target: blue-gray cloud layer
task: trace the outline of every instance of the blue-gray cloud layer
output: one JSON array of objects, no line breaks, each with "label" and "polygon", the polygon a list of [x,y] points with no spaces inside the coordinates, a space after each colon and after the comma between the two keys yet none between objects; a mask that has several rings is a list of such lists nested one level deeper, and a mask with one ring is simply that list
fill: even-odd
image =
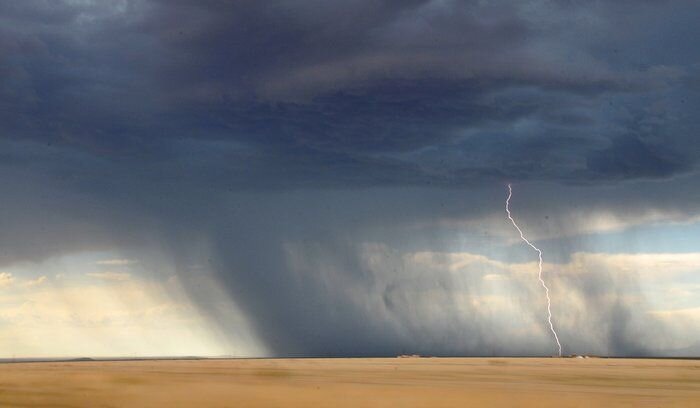
[{"label": "blue-gray cloud layer", "polygon": [[691,1],[576,4],[552,1],[507,2],[443,1],[275,2],[159,1],[81,2],[25,2],[3,2],[0,65],[4,77],[0,93],[3,136],[66,147],[108,159],[122,172],[157,160],[181,162],[212,180],[218,175],[236,186],[329,185],[463,184],[486,179],[544,179],[576,182],[665,177],[693,170],[700,155],[693,141],[698,129],[698,56],[694,18],[700,17],[700,8]]},{"label": "blue-gray cloud layer", "polygon": [[[378,289],[357,257],[357,242],[391,240],[410,246],[399,226],[416,220],[487,213],[502,196],[486,186],[508,181],[545,181],[552,201],[563,201],[553,185],[582,185],[596,192],[600,185],[630,185],[641,180],[683,178],[676,186],[690,185],[699,160],[700,54],[694,39],[700,37],[700,6],[694,1],[577,2],[563,1],[254,1],[126,0],[109,2],[31,0],[0,3],[0,158],[7,198],[3,262],[105,246],[161,245],[177,258],[198,238],[210,243],[212,266],[255,324],[260,336],[279,354],[378,354],[413,349],[439,353],[472,352],[489,342],[484,323],[459,321],[459,335],[482,339],[468,346],[390,331],[341,291],[325,291],[319,279],[296,287],[288,263],[288,242],[322,242],[317,257],[335,254],[336,267],[363,283],[354,285],[398,305],[400,284]],[[694,212],[698,199],[691,190],[683,189],[688,201],[668,203],[653,187],[644,192],[650,201]],[[615,353],[642,352],[633,336],[617,333],[610,338]],[[611,305],[611,317],[628,313],[619,301]],[[624,206],[625,197],[608,197],[606,206]],[[526,352],[532,348],[503,347],[493,352]],[[582,192],[581,207],[596,200]],[[418,243],[440,246],[424,237],[414,237]],[[443,189],[469,188],[472,193],[447,192]],[[439,283],[449,297],[450,281]]]}]

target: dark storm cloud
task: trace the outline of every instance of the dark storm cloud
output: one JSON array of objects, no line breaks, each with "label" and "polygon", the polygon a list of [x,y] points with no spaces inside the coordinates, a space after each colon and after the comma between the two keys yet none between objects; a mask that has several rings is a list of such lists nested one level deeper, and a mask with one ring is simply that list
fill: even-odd
[{"label": "dark storm cloud", "polygon": [[[694,214],[698,201],[689,185],[700,155],[697,145],[700,63],[697,47],[699,6],[692,1],[601,2],[529,1],[271,1],[42,1],[0,2],[0,167],[4,195],[1,263],[83,250],[156,246],[171,256],[197,301],[225,327],[227,317],[197,291],[192,247],[203,244],[209,251],[205,261],[252,322],[260,338],[277,354],[393,354],[398,352],[453,353],[546,353],[538,342],[491,344],[498,335],[474,308],[458,314],[456,289],[478,294],[476,280],[457,285],[450,276],[435,273],[433,281],[391,252],[380,267],[366,262],[363,242],[382,242],[410,248],[456,249],[439,231],[416,237],[406,225],[448,217],[479,218],[501,208],[502,190],[493,181],[546,181],[537,190],[544,203],[565,202],[561,184],[585,185],[575,193],[578,205],[624,207],[624,195]],[[630,326],[613,325],[602,349],[621,354],[647,352]],[[602,306],[584,292],[599,321],[631,322],[638,316],[620,295]],[[640,179],[675,178],[687,200],[670,200],[666,190],[651,183],[640,193],[634,190]],[[421,295],[427,288],[440,294],[439,314],[428,313],[435,299]],[[620,186],[614,195],[597,184]],[[633,282],[611,282],[616,287],[634,287]],[[590,192],[604,194],[601,205]]]},{"label": "dark storm cloud", "polygon": [[[183,160],[171,148],[183,138],[205,145],[214,139],[246,152],[235,160],[255,169],[242,180],[235,177],[238,167],[214,160],[209,171],[234,174],[229,183],[273,187],[281,185],[325,186],[337,179],[337,185],[468,184],[479,178],[538,179],[587,181],[666,177],[694,169],[699,153],[683,149],[698,128],[696,119],[686,116],[697,105],[669,106],[655,124],[653,145],[666,148],[665,156],[647,160],[642,151],[649,144],[639,130],[651,105],[675,98],[697,101],[697,89],[688,89],[684,83],[698,75],[696,51],[679,43],[690,36],[693,25],[673,25],[700,11],[692,2],[646,3],[634,8],[596,4],[589,7],[552,2],[498,2],[486,4],[469,1],[427,2],[251,2],[186,1],[56,2],[51,4],[31,1],[2,5],[3,34],[0,61],[5,78],[0,89],[4,136],[67,146],[100,155],[129,158]],[[669,40],[668,49],[645,58],[647,32],[657,33],[656,43]],[[458,150],[450,160],[430,161],[430,151]],[[327,163],[339,160],[355,164],[327,171]],[[623,145],[636,146],[629,157],[619,157]],[[538,157],[538,166],[518,163],[523,157]],[[468,147],[478,145],[479,158],[472,158]],[[517,146],[518,157],[508,154],[509,146]],[[684,129],[673,128],[683,114]],[[625,24],[626,32],[614,30],[616,24]],[[268,177],[270,171],[285,176]],[[682,164],[671,163],[682,155]]]}]

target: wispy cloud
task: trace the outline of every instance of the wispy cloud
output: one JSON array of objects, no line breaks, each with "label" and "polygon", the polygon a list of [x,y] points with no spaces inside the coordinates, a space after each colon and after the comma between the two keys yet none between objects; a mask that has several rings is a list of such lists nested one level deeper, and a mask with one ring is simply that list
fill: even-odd
[{"label": "wispy cloud", "polygon": [[507,275],[501,274],[490,273],[490,274],[483,275],[482,279],[485,281],[502,281],[510,279]]},{"label": "wispy cloud", "polygon": [[655,310],[647,312],[660,317],[667,318],[671,318],[675,319],[680,318],[693,319],[700,320],[700,307],[694,307],[690,308],[679,309],[669,310]]},{"label": "wispy cloud", "polygon": [[96,263],[97,265],[110,266],[125,266],[137,264],[138,262],[137,260],[127,259],[107,259],[109,260],[105,260],[97,261]]},{"label": "wispy cloud", "polygon": [[14,278],[12,274],[7,272],[3,272],[1,273],[0,274],[0,287],[4,287],[8,286],[14,282]]},{"label": "wispy cloud", "polygon": [[106,271],[104,272],[98,272],[86,273],[87,276],[107,281],[127,281],[132,277],[129,273],[118,272]]},{"label": "wispy cloud", "polygon": [[29,287],[33,287],[41,285],[45,282],[46,282],[47,278],[46,276],[39,276],[38,278],[25,281],[22,286]]}]

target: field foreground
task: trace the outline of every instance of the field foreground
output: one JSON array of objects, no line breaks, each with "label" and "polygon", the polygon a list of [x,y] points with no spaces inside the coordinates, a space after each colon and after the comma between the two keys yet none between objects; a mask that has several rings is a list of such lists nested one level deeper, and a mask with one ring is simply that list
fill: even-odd
[{"label": "field foreground", "polygon": [[548,407],[593,406],[665,407],[700,406],[700,360],[582,359],[527,358],[388,358],[384,359],[321,359],[169,360],[60,362],[0,364],[0,406],[29,406],[33,405],[113,407],[126,406],[205,406],[228,407],[284,406],[303,407],[325,406],[342,407],[370,406],[389,407],[518,406]]}]

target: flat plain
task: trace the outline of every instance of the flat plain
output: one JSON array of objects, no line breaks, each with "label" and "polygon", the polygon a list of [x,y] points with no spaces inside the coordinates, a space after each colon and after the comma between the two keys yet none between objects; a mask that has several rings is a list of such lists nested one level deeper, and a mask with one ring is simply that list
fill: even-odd
[{"label": "flat plain", "polygon": [[0,364],[0,406],[123,407],[143,406],[194,407],[462,407],[468,406],[491,407],[613,407],[700,407],[700,360],[577,358],[353,358],[349,359],[240,359],[102,361],[20,363]]}]

